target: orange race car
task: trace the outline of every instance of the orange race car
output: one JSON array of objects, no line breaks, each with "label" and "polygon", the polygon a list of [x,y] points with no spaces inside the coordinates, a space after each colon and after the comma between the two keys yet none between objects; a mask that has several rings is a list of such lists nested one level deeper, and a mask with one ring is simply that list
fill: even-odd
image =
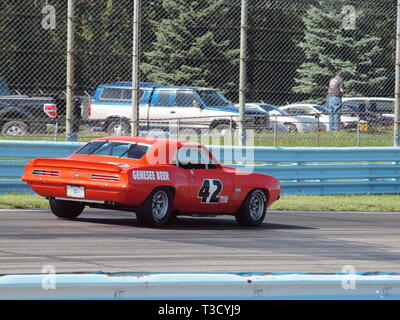
[{"label": "orange race car", "polygon": [[160,226],[165,224],[173,217],[179,215],[208,215],[227,214],[234,215],[239,225],[256,226],[263,222],[267,207],[280,198],[280,183],[276,178],[267,175],[243,172],[220,164],[206,147],[198,143],[168,139],[136,137],[105,137],[91,141],[66,158],[38,158],[27,163],[22,179],[37,193],[48,198],[52,212],[59,218],[73,219],[80,215],[85,206],[97,208],[120,210],[128,210],[135,213],[139,222],[148,226]]}]

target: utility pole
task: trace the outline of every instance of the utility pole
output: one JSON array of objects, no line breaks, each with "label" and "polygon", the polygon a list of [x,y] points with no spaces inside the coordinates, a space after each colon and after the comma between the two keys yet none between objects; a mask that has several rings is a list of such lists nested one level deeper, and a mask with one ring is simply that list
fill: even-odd
[{"label": "utility pole", "polygon": [[400,0],[397,0],[397,20],[396,43],[396,53],[395,76],[395,96],[394,113],[395,117],[394,122],[394,146],[399,147],[400,145],[400,131],[399,133],[400,125],[400,87]]},{"label": "utility pole", "polygon": [[239,142],[238,140],[239,146],[245,145],[245,135],[245,120],[246,84],[246,72],[247,38],[247,0],[241,0],[241,14],[240,37],[240,51],[239,90]]},{"label": "utility pole", "polygon": [[73,128],[73,124],[72,121],[74,105],[74,54],[75,56],[74,47],[75,40],[74,37],[75,30],[74,21],[74,7],[75,5],[74,0],[68,0],[68,10],[67,14],[68,18],[67,29],[67,55],[66,78],[66,137],[67,141],[75,141],[77,136],[72,132]]},{"label": "utility pole", "polygon": [[140,84],[139,75],[139,57],[140,52],[139,48],[140,44],[140,0],[134,0],[133,26],[133,37],[132,60],[132,107],[131,130],[131,136],[139,136],[139,88]]}]

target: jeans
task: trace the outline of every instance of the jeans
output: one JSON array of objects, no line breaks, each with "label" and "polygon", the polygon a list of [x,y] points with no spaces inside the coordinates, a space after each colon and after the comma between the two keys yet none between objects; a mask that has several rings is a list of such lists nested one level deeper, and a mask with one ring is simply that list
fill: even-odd
[{"label": "jeans", "polygon": [[328,108],[329,116],[329,121],[328,130],[331,131],[339,131],[340,129],[340,112],[342,105],[341,97],[332,96],[328,96],[327,99]]}]

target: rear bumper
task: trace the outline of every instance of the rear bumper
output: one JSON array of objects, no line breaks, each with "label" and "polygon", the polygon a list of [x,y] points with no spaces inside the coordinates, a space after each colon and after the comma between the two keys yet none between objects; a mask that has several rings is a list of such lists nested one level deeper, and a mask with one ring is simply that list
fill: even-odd
[{"label": "rear bumper", "polygon": [[22,179],[27,182],[30,188],[40,195],[46,197],[67,198],[67,185],[74,185],[83,186],[85,189],[85,194],[84,198],[69,198],[72,200],[85,202],[86,201],[107,201],[120,203],[122,204],[135,206],[141,204],[145,198],[145,193],[137,188],[135,188],[131,185],[115,185],[104,183],[106,184],[101,185],[82,183],[76,181],[64,182],[46,181],[46,179],[31,181]]}]

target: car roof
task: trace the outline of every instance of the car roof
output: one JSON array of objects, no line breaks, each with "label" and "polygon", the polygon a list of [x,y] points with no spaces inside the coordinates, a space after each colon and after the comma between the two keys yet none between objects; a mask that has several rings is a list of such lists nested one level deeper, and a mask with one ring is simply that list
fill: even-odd
[{"label": "car roof", "polygon": [[177,147],[186,146],[199,147],[203,147],[203,145],[199,143],[195,142],[173,139],[162,138],[150,137],[128,136],[111,136],[107,137],[103,137],[92,140],[93,141],[104,141],[102,140],[115,141],[124,142],[139,143],[151,145],[155,145],[157,144],[161,145],[172,144],[177,145]]},{"label": "car roof", "polygon": [[279,107],[282,108],[297,107],[310,107],[321,106],[317,104],[304,104],[298,103],[300,104],[291,104]]},{"label": "car roof", "polygon": [[[149,89],[156,88],[160,90],[211,90],[215,90],[217,89],[206,87],[184,86],[166,86],[158,83],[148,82],[140,82],[139,88],[144,89],[148,88]],[[99,85],[98,88],[106,88],[127,89],[132,89],[132,82],[126,81],[117,81],[112,83]]]},{"label": "car roof", "polygon": [[[107,84],[102,84],[97,87],[99,88],[109,88],[128,89],[132,89],[133,87],[132,82],[128,81],[117,81]],[[142,88],[152,88],[157,87],[155,88],[164,87],[164,85],[158,83],[150,82],[140,82],[139,87]]]},{"label": "car roof", "polygon": [[390,101],[394,101],[394,98],[386,97],[387,98],[383,97],[344,97],[343,96],[342,101],[349,100],[373,100]]}]

